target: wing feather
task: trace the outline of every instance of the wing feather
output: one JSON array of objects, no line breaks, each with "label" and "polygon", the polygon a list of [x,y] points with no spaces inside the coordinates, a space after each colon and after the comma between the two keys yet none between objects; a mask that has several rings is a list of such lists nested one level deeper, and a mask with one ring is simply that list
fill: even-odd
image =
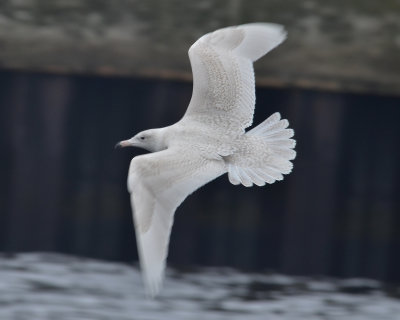
[{"label": "wing feather", "polygon": [[252,124],[255,101],[255,84],[253,66],[253,62],[261,57],[278,45],[286,38],[286,34],[282,26],[276,24],[254,23],[220,29],[214,32],[205,35],[195,42],[189,50],[189,54],[193,75],[193,89],[192,98],[184,118],[200,121],[204,123],[215,125],[226,131],[234,133],[242,133],[244,129]]},{"label": "wing feather", "polygon": [[168,149],[163,151],[135,157],[131,163],[128,176],[128,188],[130,192],[139,257],[145,285],[149,296],[157,295],[162,282],[168,250],[169,241],[175,210],[187,196],[203,185],[226,172],[223,161],[207,160],[193,150],[188,154],[187,149]]}]

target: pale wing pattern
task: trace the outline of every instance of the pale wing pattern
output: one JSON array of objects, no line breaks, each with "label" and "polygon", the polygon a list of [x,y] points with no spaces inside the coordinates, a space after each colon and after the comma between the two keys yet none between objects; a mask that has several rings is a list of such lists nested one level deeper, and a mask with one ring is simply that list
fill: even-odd
[{"label": "pale wing pattern", "polygon": [[255,84],[253,66],[253,62],[257,60],[282,42],[287,37],[283,27],[275,24],[255,23],[221,29],[205,35],[195,42],[189,50],[189,54],[193,75],[193,91],[190,103],[184,119],[189,119],[217,126],[229,133],[242,133],[244,129],[252,124],[255,101]]},{"label": "pale wing pattern", "polygon": [[145,284],[148,292],[151,296],[157,294],[160,288],[164,272],[170,234],[173,222],[174,212],[187,196],[203,185],[227,171],[222,161],[207,160],[194,150],[186,148],[167,149],[163,151],[135,157],[131,163],[128,178],[128,189],[131,194],[131,201],[133,212],[136,236],[140,261]]}]

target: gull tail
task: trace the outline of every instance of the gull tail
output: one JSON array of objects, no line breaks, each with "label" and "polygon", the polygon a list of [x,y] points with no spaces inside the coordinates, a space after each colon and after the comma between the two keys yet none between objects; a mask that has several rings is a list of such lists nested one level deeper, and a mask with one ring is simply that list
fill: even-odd
[{"label": "gull tail", "polygon": [[277,112],[272,115],[263,122],[245,134],[245,138],[244,147],[238,153],[227,160],[228,168],[228,176],[231,183],[235,185],[242,184],[248,188],[254,184],[262,187],[266,183],[270,184],[278,180],[283,180],[283,174],[289,174],[292,170],[293,165],[291,161],[296,157],[296,152],[292,149],[295,147],[296,141],[292,138],[295,132],[291,129],[288,129],[289,122],[285,119],[281,119],[281,115]]}]

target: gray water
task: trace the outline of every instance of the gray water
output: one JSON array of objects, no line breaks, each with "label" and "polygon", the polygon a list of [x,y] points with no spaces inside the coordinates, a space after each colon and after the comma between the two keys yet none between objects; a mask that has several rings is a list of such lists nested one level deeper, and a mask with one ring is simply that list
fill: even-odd
[{"label": "gray water", "polygon": [[57,254],[29,253],[0,258],[0,320],[19,320],[54,319],[61,320],[84,319],[111,319],[115,320],[142,319],[165,319],[178,320],[201,319],[212,320],[223,319],[314,320],[318,319],[385,320],[400,319],[400,287],[386,287],[379,282],[366,279],[352,279],[344,280],[320,278],[292,277],[275,274],[248,274],[225,268],[204,268],[191,272],[180,272],[168,269],[164,288],[156,300],[146,299],[139,271],[136,266],[98,261]]}]

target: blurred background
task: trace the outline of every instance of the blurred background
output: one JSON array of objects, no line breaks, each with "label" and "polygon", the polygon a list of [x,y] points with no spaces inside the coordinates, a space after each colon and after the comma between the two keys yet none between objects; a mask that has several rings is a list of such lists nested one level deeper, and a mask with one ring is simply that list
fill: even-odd
[{"label": "blurred background", "polygon": [[251,22],[273,22],[283,24],[288,30],[288,40],[255,64],[257,91],[255,125],[278,110],[295,131],[297,156],[293,172],[282,181],[262,188],[233,186],[224,175],[190,196],[177,210],[170,245],[169,266],[185,270],[208,266],[230,267],[247,272],[273,272],[296,276],[362,277],[397,286],[400,281],[400,0],[327,1],[229,0],[167,1],[145,0],[1,0],[0,6],[0,250],[8,258],[22,252],[53,252],[116,262],[132,263],[138,259],[126,180],[130,159],[143,152],[133,149],[113,150],[115,143],[147,128],[162,127],[178,121],[186,110],[192,91],[191,72],[187,49],[203,34],[225,26]]}]

